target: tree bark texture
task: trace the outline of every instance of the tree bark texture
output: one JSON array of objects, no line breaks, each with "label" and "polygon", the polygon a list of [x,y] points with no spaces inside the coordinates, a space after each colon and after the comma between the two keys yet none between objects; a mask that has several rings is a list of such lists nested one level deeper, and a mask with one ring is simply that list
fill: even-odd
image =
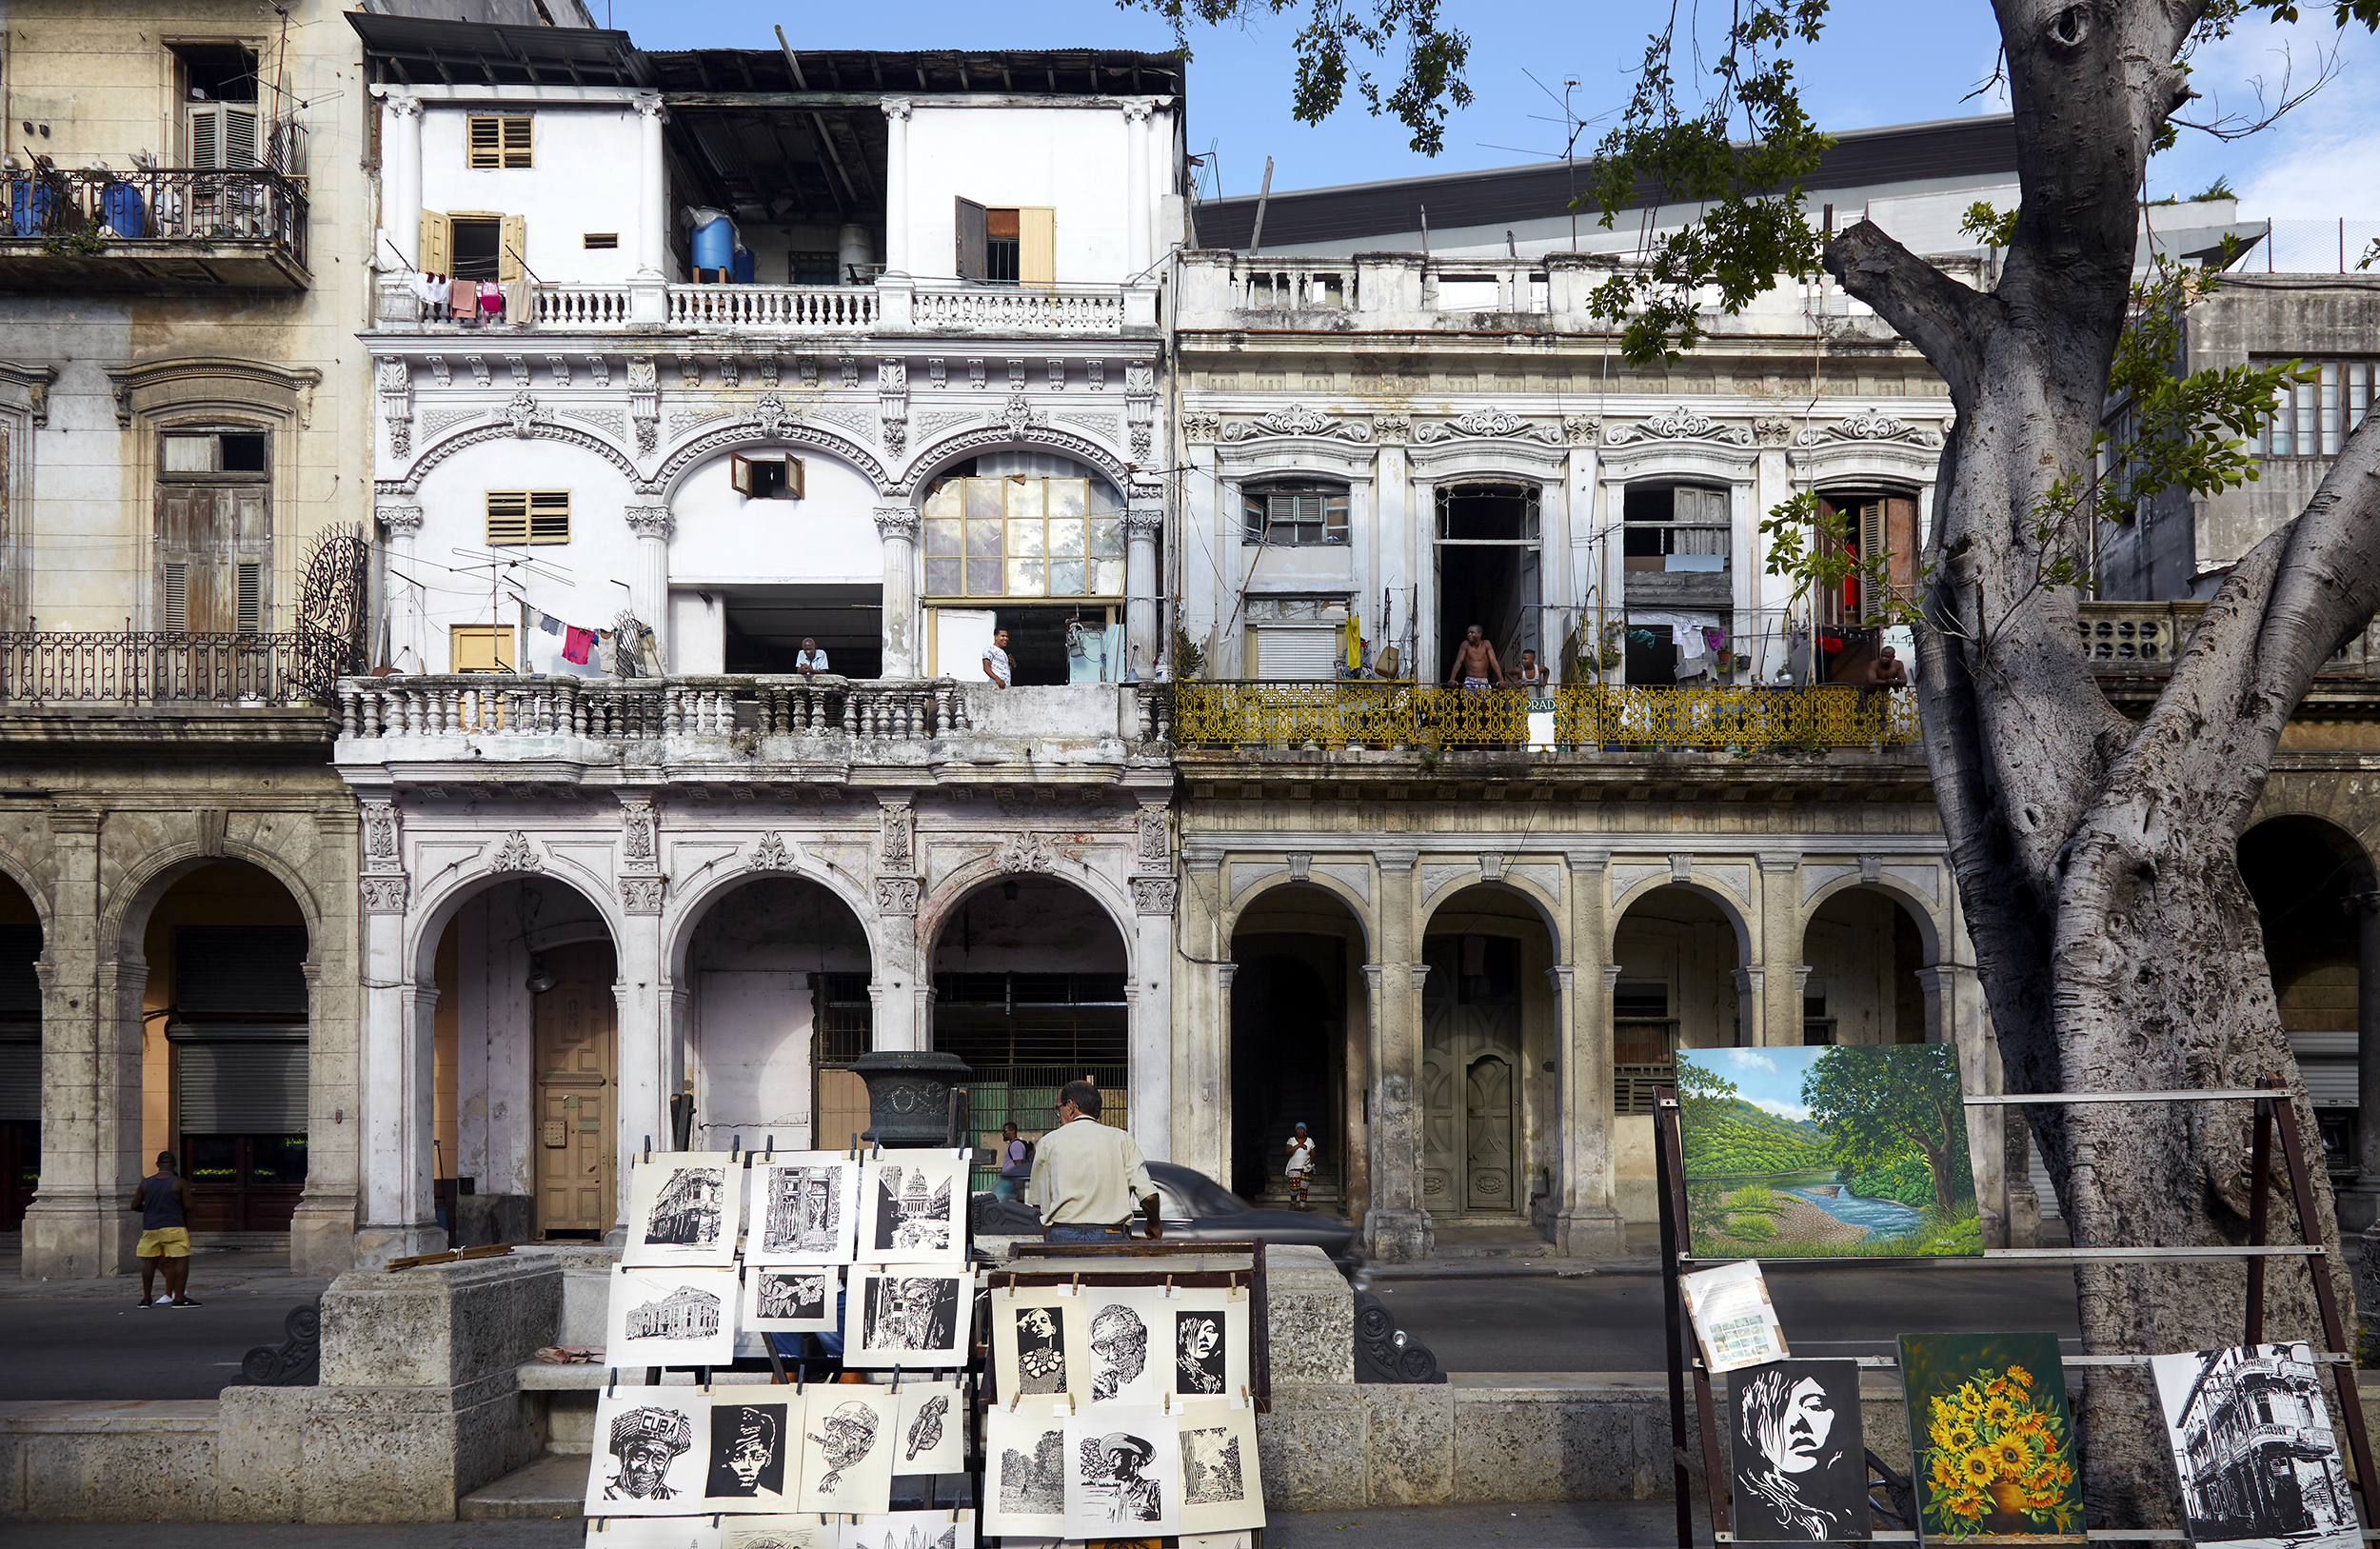
[{"label": "tree bark texture", "polygon": [[[2290,717],[2322,663],[2380,606],[2380,415],[2352,436],[2312,503],[2233,567],[2142,723],[2118,713],[2098,687],[2079,640],[2075,593],[2040,585],[2045,546],[2069,540],[2037,526],[2053,481],[2086,473],[2132,284],[2138,194],[2152,141],[2185,91],[2176,56],[2204,7],[2138,0],[1997,0],[2018,141],[2022,207],[1999,284],[1981,294],[1941,274],[1864,220],[1828,245],[1826,268],[1917,347],[1946,378],[1958,418],[1938,470],[1919,683],[1927,754],[2011,1093],[2248,1087],[2269,1074],[2304,1092],[2277,1010],[2255,908],[2236,866],[2236,845]],[[2248,1222],[2250,1103],[2025,1106],[2077,1246],[2196,1246],[2244,1243]],[[2160,1353],[2238,1343],[2243,1334],[2245,1269],[2235,1261],[2082,1266],[2075,1271],[2085,1345],[2092,1353]],[[2177,1507],[2171,1453],[2146,1371],[2098,1368],[2075,1387],[2092,1526],[2171,1526]],[[2276,1260],[2268,1278],[2267,1339],[2323,1340],[2307,1264]],[[2327,1243],[2342,1307],[2352,1306],[2326,1176],[2316,1175],[2317,1220],[2303,1222],[2276,1176],[2271,1240]],[[2323,1154],[2309,1108],[2296,1108],[2305,1155]]]}]

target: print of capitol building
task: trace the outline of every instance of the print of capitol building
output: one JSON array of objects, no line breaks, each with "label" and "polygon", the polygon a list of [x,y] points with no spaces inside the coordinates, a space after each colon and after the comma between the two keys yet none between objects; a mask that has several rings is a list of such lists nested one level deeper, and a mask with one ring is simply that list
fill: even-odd
[{"label": "print of capitol building", "polygon": [[628,1336],[633,1339],[701,1339],[716,1335],[721,1325],[721,1298],[690,1286],[677,1290],[659,1301],[639,1305],[629,1312],[626,1322]]}]

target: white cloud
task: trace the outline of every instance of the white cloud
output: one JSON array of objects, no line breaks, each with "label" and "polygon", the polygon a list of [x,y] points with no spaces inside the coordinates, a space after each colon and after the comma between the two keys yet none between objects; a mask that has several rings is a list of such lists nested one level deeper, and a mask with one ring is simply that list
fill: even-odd
[{"label": "white cloud", "polygon": [[2290,90],[2303,90],[2316,76],[2319,56],[2337,51],[2338,72],[2302,104],[2262,131],[2229,143],[2185,129],[2175,149],[2157,157],[2151,169],[2151,195],[2192,193],[2226,175],[2240,196],[2243,219],[2350,219],[2380,216],[2380,159],[2371,156],[2366,83],[2373,74],[2374,42],[2359,29],[2340,30],[2310,7],[2307,17],[2292,25],[2250,20],[2192,60],[2192,85],[2202,95],[2179,115],[2193,120],[2251,119],[2277,103],[2287,77]]},{"label": "white cloud", "polygon": [[1778,1067],[1772,1057],[1754,1049],[1738,1048],[1730,1051],[1733,1062],[1739,1065],[1777,1073]]},{"label": "white cloud", "polygon": [[1798,1121],[1807,1121],[1810,1117],[1810,1110],[1802,1105],[1755,1097],[1746,1099],[1752,1105],[1784,1118]]}]

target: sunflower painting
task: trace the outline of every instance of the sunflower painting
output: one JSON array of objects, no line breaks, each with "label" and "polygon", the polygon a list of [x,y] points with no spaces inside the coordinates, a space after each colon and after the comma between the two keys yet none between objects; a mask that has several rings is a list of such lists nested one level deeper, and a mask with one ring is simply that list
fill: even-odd
[{"label": "sunflower painting", "polygon": [[2071,1538],[2079,1542],[2083,1528],[2081,1491],[2056,1336],[2045,1334],[1902,1335],[1899,1343],[1918,1490],[1921,1539],[1928,1543],[1979,1537]]}]

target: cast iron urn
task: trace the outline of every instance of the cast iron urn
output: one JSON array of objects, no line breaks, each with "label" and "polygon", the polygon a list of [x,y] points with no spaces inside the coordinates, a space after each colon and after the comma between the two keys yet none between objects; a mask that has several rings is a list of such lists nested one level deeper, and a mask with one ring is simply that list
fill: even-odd
[{"label": "cast iron urn", "polygon": [[857,1057],[850,1067],[863,1079],[869,1094],[872,1126],[862,1138],[888,1148],[949,1146],[952,1091],[968,1080],[972,1070],[955,1054],[930,1051],[876,1051]]}]

